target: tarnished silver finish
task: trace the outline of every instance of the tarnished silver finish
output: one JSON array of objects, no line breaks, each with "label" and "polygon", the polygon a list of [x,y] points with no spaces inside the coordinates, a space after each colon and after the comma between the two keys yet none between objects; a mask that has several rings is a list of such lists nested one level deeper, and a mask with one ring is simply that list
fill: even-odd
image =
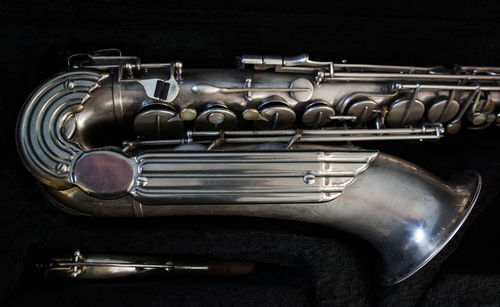
[{"label": "tarnished silver finish", "polygon": [[381,112],[380,105],[373,100],[369,99],[362,99],[351,104],[348,109],[346,113],[350,116],[354,116],[358,122],[365,123],[372,120],[376,118],[379,112]]},{"label": "tarnished silver finish", "polygon": [[[369,167],[369,163],[378,156],[376,152],[295,152],[291,151],[273,152],[230,152],[186,153],[182,152],[168,153],[145,153],[133,158],[137,163],[138,175],[145,183],[131,187],[131,194],[143,204],[155,204],[159,203],[172,204],[243,204],[275,203],[279,204],[292,203],[313,203],[330,201],[340,196],[346,187],[353,183],[356,177]],[[304,174],[315,176],[317,182],[305,184]]]},{"label": "tarnished silver finish", "polygon": [[296,114],[286,101],[279,96],[274,96],[274,95],[264,99],[258,109],[259,111],[259,116],[255,120],[255,124],[256,128],[263,129],[270,129],[274,130],[281,129],[285,129],[291,127],[295,122],[296,118]]},{"label": "tarnished silver finish", "polygon": [[49,80],[32,94],[20,115],[17,133],[18,149],[27,168],[44,185],[47,196],[58,206],[72,214],[107,216],[138,216],[213,214],[257,216],[290,219],[322,224],[356,234],[370,242],[381,254],[384,266],[383,281],[389,284],[399,282],[414,273],[437,253],[460,227],[475,203],[481,184],[479,175],[469,172],[450,181],[442,181],[410,163],[373,151],[366,151],[355,147],[333,146],[333,142],[439,139],[447,133],[456,133],[463,127],[482,129],[498,122],[500,99],[499,75],[489,73],[493,68],[475,69],[473,74],[468,66],[451,72],[439,67],[368,65],[310,61],[307,55],[292,57],[243,56],[240,63],[255,65],[255,69],[185,69],[181,62],[143,64],[137,57],[125,57],[113,49],[84,56],[75,56],[69,59],[70,70]]},{"label": "tarnished silver finish", "polygon": [[305,126],[315,128],[323,126],[329,123],[333,120],[332,118],[335,114],[334,109],[325,102],[320,100],[311,102],[309,105],[307,105],[302,116],[302,121]]},{"label": "tarnished silver finish", "polygon": [[179,136],[179,132],[183,130],[182,116],[179,118],[175,109],[167,105],[159,103],[152,103],[141,109],[138,113],[133,122],[134,130],[139,134],[151,139],[158,139]]},{"label": "tarnished silver finish", "polygon": [[427,112],[427,120],[432,123],[443,122],[447,122],[454,118],[458,113],[460,108],[460,104],[456,100],[448,98],[440,99],[438,98],[429,108]]},{"label": "tarnished silver finish", "polygon": [[423,116],[425,111],[425,107],[423,103],[418,100],[406,99],[401,99],[394,102],[389,108],[388,113],[386,117],[386,123],[391,127],[396,127],[414,124],[420,120]]},{"label": "tarnished silver finish", "polygon": [[[138,161],[137,174],[128,193],[118,198],[108,199],[89,195],[77,186],[64,190],[46,189],[52,200],[59,206],[70,212],[91,215],[116,216],[206,215],[244,215],[288,219],[316,223],[353,233],[370,242],[381,254],[383,265],[383,283],[391,284],[401,281],[415,272],[432,258],[451,238],[466,218],[478,197],[481,184],[479,175],[473,172],[465,173],[450,182],[444,182],[419,168],[402,160],[387,155],[354,151],[316,152],[299,147],[300,151],[291,151],[286,154],[257,151],[245,154],[239,153],[237,148],[221,148],[221,152],[180,152],[176,153],[152,152],[128,160]],[[328,156],[331,162],[324,164],[315,160],[309,161],[311,156]],[[255,168],[259,163],[253,162],[261,159],[262,168]],[[365,163],[367,158],[373,161],[369,164]]]},{"label": "tarnished silver finish", "polygon": [[314,86],[313,85],[308,79],[304,78],[300,78],[295,80],[290,85],[291,89],[308,89],[308,91],[294,91],[290,92],[291,97],[298,101],[299,102],[305,102],[310,100],[313,95]]},{"label": "tarnished silver finish", "polygon": [[204,111],[199,114],[195,121],[195,125],[197,129],[204,130],[230,130],[234,129],[237,125],[238,120],[236,114],[223,105],[214,104],[206,107]]}]

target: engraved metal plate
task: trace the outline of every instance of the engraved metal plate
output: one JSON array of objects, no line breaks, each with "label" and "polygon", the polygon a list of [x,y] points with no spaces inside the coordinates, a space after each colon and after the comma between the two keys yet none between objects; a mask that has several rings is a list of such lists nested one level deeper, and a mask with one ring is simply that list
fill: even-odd
[{"label": "engraved metal plate", "polygon": [[181,153],[149,153],[138,156],[138,178],[135,186],[131,192],[137,200],[145,204],[211,204],[234,203],[313,203],[329,201],[339,196],[346,187],[353,182],[357,175],[366,169],[371,161],[377,156],[377,152],[293,152],[225,152]]}]

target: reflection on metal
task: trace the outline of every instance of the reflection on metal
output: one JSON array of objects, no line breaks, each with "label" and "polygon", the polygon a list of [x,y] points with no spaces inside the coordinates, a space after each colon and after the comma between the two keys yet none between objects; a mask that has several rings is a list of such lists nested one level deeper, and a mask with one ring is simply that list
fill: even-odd
[{"label": "reflection on metal", "polygon": [[[330,201],[338,197],[346,187],[352,183],[358,175],[368,168],[370,162],[377,156],[377,152],[300,152],[284,151],[275,153],[267,152],[244,153],[239,152],[173,153],[146,153],[133,158],[137,162],[138,176],[147,180],[147,185],[132,187],[131,192],[137,200],[144,204],[156,204],[160,203],[171,204],[249,204],[272,203],[282,204],[293,203],[313,203]],[[304,174],[314,174],[317,179],[315,184],[304,184]]]},{"label": "reflection on metal", "polygon": [[164,274],[204,274],[220,276],[236,276],[250,274],[254,269],[254,264],[246,261],[224,260],[209,260],[194,262],[188,262],[180,260],[171,260],[158,257],[130,255],[108,254],[96,254],[82,255],[79,250],[76,250],[72,257],[58,256],[52,256],[47,263],[40,263],[36,266],[42,271],[45,277],[54,277],[78,279],[111,279],[140,276],[156,276]]},{"label": "reflection on metal", "polygon": [[218,87],[213,85],[207,84],[195,84],[191,89],[194,94],[203,95],[210,95],[220,93],[228,94],[229,93],[235,93],[258,92],[284,92],[288,93],[288,92],[292,93],[299,92],[312,92],[312,88],[307,87],[299,88],[301,87],[291,88],[259,88],[257,87],[253,88],[249,87],[235,88],[228,88]]},{"label": "reflection on metal", "polygon": [[237,125],[238,120],[236,115],[233,111],[229,110],[226,106],[217,104],[211,104],[206,107],[204,111],[199,114],[195,121],[195,128],[202,130],[230,130],[234,129]]},{"label": "reflection on metal", "polygon": [[215,138],[219,139],[223,135],[224,143],[228,144],[241,143],[239,144],[260,143],[272,143],[289,142],[293,139],[295,139],[293,143],[314,143],[348,141],[393,140],[436,140],[441,138],[444,132],[444,128],[438,124],[433,126],[418,128],[389,128],[381,130],[377,129],[360,129],[338,130],[266,130],[244,131],[187,131],[185,138],[166,140],[138,140],[124,143],[123,151],[125,152],[142,147],[159,146],[164,146],[178,144],[188,144],[194,142],[201,144],[212,143]]},{"label": "reflection on metal", "polygon": [[44,185],[47,196],[59,207],[72,214],[111,216],[211,215],[215,214],[256,216],[297,220],[327,225],[358,235],[371,243],[379,252],[384,263],[383,278],[386,284],[396,283],[411,275],[433,257],[457,231],[474,205],[481,185],[480,177],[474,173],[465,173],[451,181],[443,181],[407,162],[376,152],[345,146],[340,142],[403,140],[438,140],[447,133],[457,133],[462,128],[483,129],[499,122],[499,69],[460,67],[450,71],[440,67],[369,65],[311,61],[306,54],[293,57],[245,56],[241,58],[241,65],[254,65],[254,69],[184,69],[181,62],[143,64],[138,57],[126,57],[114,49],[70,57],[70,70],[54,77],[38,88],[27,101],[19,118],[17,133],[18,150],[27,168]]},{"label": "reflection on metal", "polygon": [[329,106],[326,102],[319,100],[312,102],[306,106],[305,110],[302,116],[302,120],[303,124],[309,127],[317,128],[324,126],[329,123],[333,120],[332,117],[336,114],[333,108]]},{"label": "reflection on metal", "polygon": [[279,129],[285,129],[290,127],[294,124],[296,119],[296,115],[292,108],[288,105],[286,101],[279,96],[270,96],[263,100],[261,104],[258,109],[259,111],[259,115],[254,123],[257,129],[270,129],[274,130]]},{"label": "reflection on metal", "polygon": [[[443,181],[413,165],[396,158],[381,154],[371,156],[373,160],[366,169],[365,158],[360,161],[360,152],[324,152],[304,151],[305,147],[287,156],[276,155],[284,160],[275,160],[272,152],[259,151],[245,155],[237,155],[233,149],[221,147],[221,152],[181,152],[169,154],[162,152],[152,152],[130,159],[139,161],[138,174],[128,195],[107,200],[101,197],[91,196],[77,187],[64,190],[47,189],[48,194],[55,203],[71,212],[92,215],[117,216],[132,216],[138,212],[142,216],[181,215],[244,215],[288,219],[316,223],[343,230],[357,235],[371,243],[379,252],[382,258],[384,283],[391,284],[401,281],[415,272],[433,257],[450,239],[464,221],[477,199],[481,184],[479,174],[471,172],[465,173],[449,182]],[[317,154],[330,162],[323,165],[310,158]],[[301,186],[301,191],[292,189]]]}]

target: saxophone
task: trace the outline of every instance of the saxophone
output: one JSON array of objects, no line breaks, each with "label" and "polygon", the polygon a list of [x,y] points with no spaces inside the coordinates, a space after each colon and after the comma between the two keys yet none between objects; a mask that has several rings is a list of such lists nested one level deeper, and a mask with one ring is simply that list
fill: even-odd
[{"label": "saxophone", "polygon": [[95,216],[238,215],[298,220],[329,226],[357,235],[372,244],[380,253],[383,267],[382,282],[390,285],[401,281],[415,273],[438,253],[458,230],[473,208],[481,189],[481,178],[477,172],[466,171],[445,182],[409,162],[375,151],[345,145],[352,141],[435,140],[464,128],[481,129],[500,124],[500,68],[459,66],[455,68],[372,65],[312,61],[306,54],[290,57],[262,56],[241,56],[236,69],[184,69],[182,62],[158,63],[142,63],[138,57],[124,55],[116,48],[91,53],[71,56],[68,60],[69,70],[50,78],[32,93],[20,113],[17,130],[17,147],[25,166],[41,184],[43,192],[54,205],[71,214]]}]

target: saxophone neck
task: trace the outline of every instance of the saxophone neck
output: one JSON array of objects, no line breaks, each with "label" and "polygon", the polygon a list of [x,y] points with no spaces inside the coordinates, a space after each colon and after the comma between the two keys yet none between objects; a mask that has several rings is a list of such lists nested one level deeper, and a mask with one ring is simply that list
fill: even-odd
[{"label": "saxophone neck", "polygon": [[200,260],[194,261],[178,260],[173,260],[168,258],[147,256],[111,254],[82,254],[79,250],[75,250],[72,257],[51,256],[48,263],[42,263],[37,265],[45,277],[52,277],[76,279],[110,279],[139,276],[160,275],[190,275],[235,276],[245,275],[250,273],[254,270],[254,266],[253,262],[233,260]]}]

